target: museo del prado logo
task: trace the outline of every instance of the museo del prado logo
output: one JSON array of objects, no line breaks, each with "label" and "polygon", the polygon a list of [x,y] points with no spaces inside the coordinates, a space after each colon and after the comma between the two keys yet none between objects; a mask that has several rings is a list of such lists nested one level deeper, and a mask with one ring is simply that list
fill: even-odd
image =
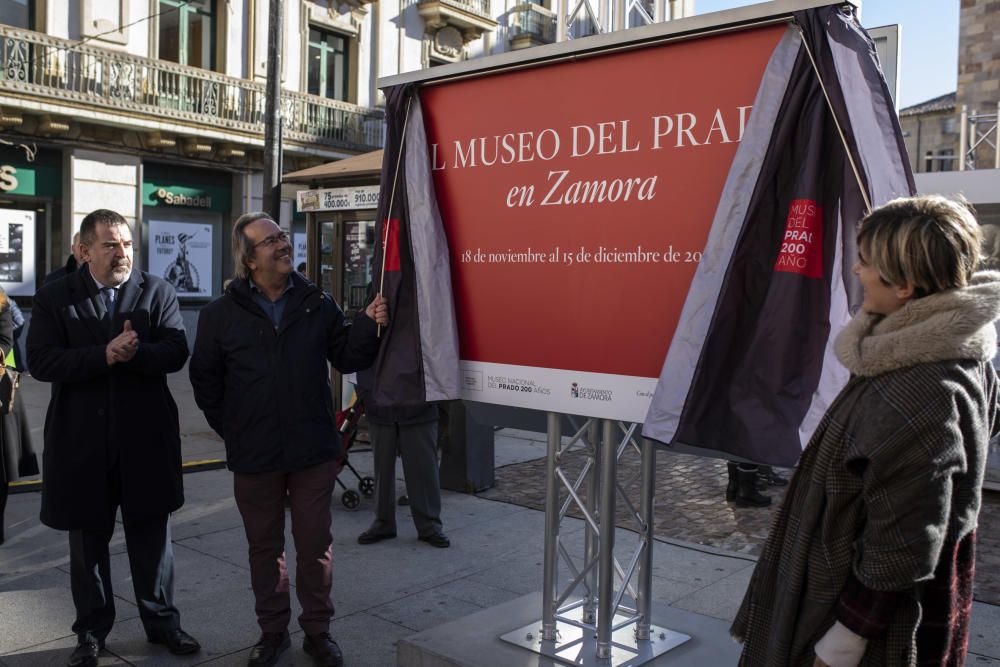
[{"label": "museo del prado logo", "polygon": [[570,394],[572,398],[577,399],[593,400],[607,402],[613,401],[613,391],[609,389],[592,388],[580,386],[578,382],[573,382],[570,387]]}]

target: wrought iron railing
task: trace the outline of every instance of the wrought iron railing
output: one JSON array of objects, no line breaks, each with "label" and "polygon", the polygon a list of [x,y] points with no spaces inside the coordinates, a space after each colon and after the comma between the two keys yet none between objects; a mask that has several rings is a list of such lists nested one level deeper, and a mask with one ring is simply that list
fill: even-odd
[{"label": "wrought iron railing", "polygon": [[[160,119],[168,119],[257,136],[263,133],[266,96],[265,85],[200,69],[142,57],[0,25],[0,84],[8,92],[36,95],[87,107],[145,113]],[[316,96],[286,91],[282,93],[283,139],[290,142],[315,143],[361,150],[381,149],[384,137],[384,112]]]},{"label": "wrought iron railing", "polygon": [[516,6],[512,9],[509,16],[509,30],[508,34],[511,39],[527,35],[540,42],[551,43],[555,41],[556,25],[556,16],[535,4],[527,3]]}]

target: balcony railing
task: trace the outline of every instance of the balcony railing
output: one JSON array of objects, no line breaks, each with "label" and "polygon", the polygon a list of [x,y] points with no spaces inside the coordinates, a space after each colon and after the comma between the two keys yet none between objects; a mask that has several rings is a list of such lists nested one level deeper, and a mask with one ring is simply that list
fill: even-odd
[{"label": "balcony railing", "polygon": [[[266,93],[264,85],[208,71],[96,47],[37,33],[0,26],[0,82],[7,93],[28,94],[101,110],[113,109],[150,115],[158,120],[171,119],[208,128],[258,136],[263,134]],[[370,150],[383,147],[383,112],[316,96],[285,91],[282,95],[283,139],[287,142],[315,143],[358,150]]]},{"label": "balcony railing", "polygon": [[530,37],[534,42],[543,43],[551,43],[555,41],[556,23],[555,15],[535,4],[526,3],[517,6],[512,9],[509,16],[509,36],[511,40],[522,37]]},{"label": "balcony railing", "polygon": [[454,6],[480,15],[490,19],[490,13],[489,0],[445,0],[446,3]]}]

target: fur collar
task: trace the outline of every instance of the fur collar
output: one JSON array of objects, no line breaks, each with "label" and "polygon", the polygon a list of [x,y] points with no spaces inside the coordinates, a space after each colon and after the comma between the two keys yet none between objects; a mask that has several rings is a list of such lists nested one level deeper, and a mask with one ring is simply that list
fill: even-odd
[{"label": "fur collar", "polygon": [[997,334],[992,322],[1000,317],[1000,272],[976,272],[968,286],[934,294],[910,301],[899,310],[887,316],[873,315],[860,311],[837,337],[835,347],[836,355],[852,374],[869,377],[922,363],[964,359],[989,361],[997,354]]}]

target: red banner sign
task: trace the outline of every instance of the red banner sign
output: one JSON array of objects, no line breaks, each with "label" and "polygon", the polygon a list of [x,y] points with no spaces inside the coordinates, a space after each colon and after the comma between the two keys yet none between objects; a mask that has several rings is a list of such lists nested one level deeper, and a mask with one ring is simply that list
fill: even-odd
[{"label": "red banner sign", "polygon": [[[427,87],[421,92],[438,201],[449,240],[461,346],[469,398],[487,400],[474,392],[510,394],[510,404],[573,412],[577,401],[636,404],[635,413],[643,412],[660,371],[767,62],[786,27],[777,25],[558,63]],[[544,407],[541,396],[560,396],[560,406]],[[805,217],[810,232],[818,236],[821,220]],[[624,387],[615,378],[642,380]]]}]

